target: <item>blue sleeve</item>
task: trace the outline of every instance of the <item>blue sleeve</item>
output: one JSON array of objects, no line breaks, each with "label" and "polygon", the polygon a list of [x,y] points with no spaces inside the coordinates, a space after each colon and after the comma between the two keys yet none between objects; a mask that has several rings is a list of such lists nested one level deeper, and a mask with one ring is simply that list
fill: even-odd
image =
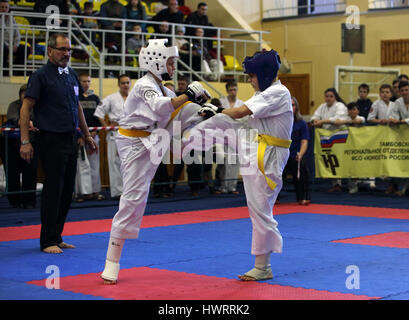
[{"label": "blue sleeve", "polygon": [[37,101],[40,98],[42,89],[42,81],[41,77],[38,72],[34,72],[30,77],[28,81],[27,88],[25,92],[25,97],[28,97],[32,98]]},{"label": "blue sleeve", "polygon": [[305,121],[303,120],[302,119],[302,124],[300,129],[301,133],[301,140],[306,139],[306,140],[310,140],[309,130],[307,125]]}]

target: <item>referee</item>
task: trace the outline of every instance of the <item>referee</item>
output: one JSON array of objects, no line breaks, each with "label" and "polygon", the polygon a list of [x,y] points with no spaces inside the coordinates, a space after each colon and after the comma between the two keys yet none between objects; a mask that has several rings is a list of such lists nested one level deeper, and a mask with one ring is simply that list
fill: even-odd
[{"label": "referee", "polygon": [[67,66],[71,55],[71,46],[69,38],[64,33],[55,33],[50,36],[47,51],[49,58],[47,64],[32,74],[29,79],[20,115],[21,141],[20,154],[23,159],[30,162],[33,156],[33,148],[29,140],[29,119],[30,109],[34,109],[35,125],[39,130],[37,134],[37,141],[39,156],[44,172],[44,182],[41,197],[41,224],[40,247],[43,252],[50,253],[62,253],[64,248],[74,248],[74,246],[63,242],[61,235],[72,199],[76,173],[78,147],[76,132],[78,125],[82,132],[88,147],[95,153],[97,146],[89,132],[79,100],[79,95],[83,92],[74,70]]}]

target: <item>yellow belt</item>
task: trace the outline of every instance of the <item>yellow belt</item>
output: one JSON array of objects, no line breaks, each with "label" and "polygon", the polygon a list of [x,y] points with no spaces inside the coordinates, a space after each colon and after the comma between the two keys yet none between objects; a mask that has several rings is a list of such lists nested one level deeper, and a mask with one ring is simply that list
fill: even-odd
[{"label": "yellow belt", "polygon": [[[146,137],[150,135],[152,133],[150,132],[141,130],[133,129],[129,129],[119,128],[118,131],[120,134],[129,137]],[[172,121],[181,110],[184,107],[188,104],[192,102],[191,101],[187,101],[187,102],[183,104],[174,111],[172,113],[169,122]]]},{"label": "yellow belt", "polygon": [[133,129],[129,129],[119,128],[118,131],[120,134],[129,137],[146,137],[150,135],[152,133],[150,132],[141,130]]},{"label": "yellow belt", "polygon": [[170,123],[177,115],[181,110],[184,107],[188,104],[192,102],[191,101],[187,101],[172,112],[170,119],[168,123]]},{"label": "yellow belt", "polygon": [[258,168],[261,171],[265,178],[267,183],[272,190],[274,190],[277,185],[274,181],[267,177],[264,171],[264,157],[265,151],[267,146],[273,146],[285,148],[289,148],[291,144],[292,140],[283,139],[263,134],[258,134],[257,138],[259,143],[257,153]]}]

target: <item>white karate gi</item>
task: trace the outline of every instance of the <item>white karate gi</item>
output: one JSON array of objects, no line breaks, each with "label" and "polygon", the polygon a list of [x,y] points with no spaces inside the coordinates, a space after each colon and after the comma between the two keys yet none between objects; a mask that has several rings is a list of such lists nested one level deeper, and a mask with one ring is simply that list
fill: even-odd
[{"label": "white karate gi", "polygon": [[[78,154],[77,165],[77,170],[75,186],[75,195],[86,195],[99,192],[101,191],[100,166],[99,151],[91,154],[87,154],[85,146],[84,147],[84,155],[80,150]],[[99,137],[97,134],[94,138],[97,145],[99,145]]]},{"label": "white karate gi", "polygon": [[[108,131],[106,136],[107,146],[107,153],[109,174],[110,184],[110,189],[111,197],[117,197],[121,195],[123,190],[122,181],[120,170],[120,161],[117,149],[115,142],[115,138],[117,135],[117,131]],[[94,116],[104,119],[107,114],[111,122],[113,121],[118,122],[122,115],[124,110],[124,105],[125,101],[120,92],[116,92],[104,98],[101,105],[97,106]]]},{"label": "white karate gi", "polygon": [[382,99],[377,99],[372,105],[367,119],[368,121],[378,119],[376,120],[388,119],[389,117],[389,113],[393,106],[394,106],[394,102],[390,101],[388,106]]},{"label": "white karate gi", "polygon": [[409,110],[406,106],[404,102],[403,97],[400,98],[396,100],[394,105],[390,110],[389,117],[395,119],[400,120],[404,120],[408,125],[409,123]]},{"label": "white karate gi", "polygon": [[[136,82],[125,103],[123,115],[119,121],[120,128],[146,131],[152,133],[147,137],[131,137],[118,133],[116,141],[121,162],[121,171],[123,179],[123,193],[120,199],[119,208],[113,219],[111,231],[111,237],[122,239],[138,238],[139,232],[149,193],[150,185],[159,164],[169,147],[170,140],[163,139],[172,135],[174,123],[179,120],[185,121],[181,124],[182,129],[186,129],[191,125],[203,119],[196,113],[201,107],[192,103],[184,106],[174,119],[170,122],[171,114],[175,111],[170,99],[175,96],[174,92],[157,83],[149,73]],[[151,153],[154,153],[155,162],[151,160]],[[161,147],[162,153],[156,151]]]},{"label": "white karate gi", "polygon": [[[266,176],[278,185],[272,190],[267,183],[266,179],[257,166],[257,156],[258,144],[249,140],[238,139],[242,146],[239,150],[240,164],[240,171],[243,178],[249,212],[253,227],[251,254],[256,255],[261,255],[273,252],[282,253],[282,237],[278,228],[278,224],[273,215],[273,206],[282,187],[282,174],[289,156],[289,149],[275,146],[267,146],[264,156],[264,168]],[[253,113],[248,120],[248,127],[257,130],[259,134],[264,134],[287,140],[291,139],[293,116],[290,91],[278,80],[262,92],[258,92],[251,98],[244,103]],[[241,128],[247,128],[242,122],[235,120],[224,114],[219,114],[195,126],[190,132],[189,139],[184,139],[184,144],[199,150],[209,146],[208,136],[204,134],[211,131],[233,129],[237,132]]]}]

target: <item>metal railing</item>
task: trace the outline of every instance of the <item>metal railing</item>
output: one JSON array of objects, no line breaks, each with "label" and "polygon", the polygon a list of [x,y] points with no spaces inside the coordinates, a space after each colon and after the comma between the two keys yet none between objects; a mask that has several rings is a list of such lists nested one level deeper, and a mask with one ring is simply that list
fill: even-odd
[{"label": "metal railing", "polygon": [[263,13],[263,19],[275,19],[289,17],[298,17],[312,16],[322,14],[339,13],[345,11],[346,5],[345,0],[314,0],[316,1],[306,0],[302,1],[298,0],[276,0],[272,3],[270,3],[270,8],[266,8]]},{"label": "metal railing", "polygon": [[[6,73],[10,76],[17,75],[27,76],[47,62],[47,51],[46,46],[50,33],[57,32],[63,32],[68,34],[74,48],[83,50],[89,57],[85,59],[71,58],[70,65],[77,70],[86,70],[91,74],[97,74],[101,80],[111,72],[122,73],[135,73],[135,77],[140,77],[142,71],[137,64],[138,53],[129,53],[126,48],[126,40],[137,33],[127,30],[128,24],[148,24],[148,30],[140,33],[142,43],[145,44],[149,38],[164,36],[154,32],[154,28],[163,22],[108,18],[104,17],[93,17],[101,27],[101,22],[123,22],[120,30],[113,30],[99,27],[98,29],[83,28],[78,22],[85,16],[69,15],[60,15],[59,18],[61,22],[60,26],[46,25],[46,21],[50,22],[50,16],[46,14],[16,11],[9,13],[0,13],[1,39],[3,39],[8,32],[9,42],[13,44],[13,34],[18,31],[21,35],[21,40],[25,46],[24,64],[13,64],[13,56],[9,54],[7,66],[3,64],[4,48],[0,46],[0,81]],[[176,39],[184,38],[189,42],[189,48],[190,64],[178,62],[184,67],[182,72],[177,65],[175,84],[179,74],[188,74],[207,82],[210,75],[214,80],[219,81],[224,77],[232,77],[239,80],[244,76],[241,66],[241,62],[246,56],[251,55],[262,48],[263,34],[270,32],[239,29],[168,23],[170,32],[166,35],[174,45]],[[230,65],[224,67],[222,72],[218,69],[212,70],[211,75],[203,70],[193,70],[192,65],[192,53],[195,43],[199,43],[203,47],[206,41],[211,43],[213,53],[218,66],[222,63],[221,56],[228,56]],[[212,32],[213,36],[198,37],[190,35],[176,35],[176,28],[180,26],[187,28],[202,28],[208,32]],[[116,38],[118,50],[114,52],[108,49],[107,45],[110,38]],[[17,27],[6,23],[6,17],[17,20]],[[40,55],[36,54],[41,45],[45,54]],[[102,81],[100,81],[99,95],[103,95]],[[33,24],[29,21],[44,20],[39,24]],[[97,43],[93,41],[94,36],[99,39]],[[202,49],[200,59],[204,59]],[[255,33],[257,40],[253,39]]]}]

